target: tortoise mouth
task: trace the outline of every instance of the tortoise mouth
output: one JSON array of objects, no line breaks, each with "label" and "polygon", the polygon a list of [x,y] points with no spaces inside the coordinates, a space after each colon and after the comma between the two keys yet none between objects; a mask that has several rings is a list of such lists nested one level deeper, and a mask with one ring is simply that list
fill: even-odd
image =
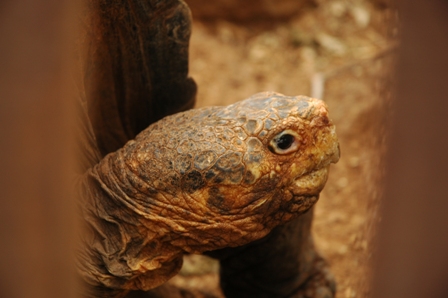
[{"label": "tortoise mouth", "polygon": [[299,177],[295,179],[292,185],[292,193],[294,197],[317,197],[321,191],[323,189],[328,178],[329,168],[329,164],[327,166],[317,169]]},{"label": "tortoise mouth", "polygon": [[292,203],[290,206],[290,212],[293,213],[299,213],[301,214],[307,211],[318,201],[319,197],[319,195],[293,195],[293,198]]}]

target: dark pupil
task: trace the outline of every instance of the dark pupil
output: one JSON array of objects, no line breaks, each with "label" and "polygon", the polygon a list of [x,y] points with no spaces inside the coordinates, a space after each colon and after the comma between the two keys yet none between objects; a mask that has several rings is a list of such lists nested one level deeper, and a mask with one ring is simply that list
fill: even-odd
[{"label": "dark pupil", "polygon": [[276,139],[276,143],[279,148],[283,150],[285,150],[287,149],[293,144],[294,140],[294,136],[293,136],[289,134],[285,134]]}]

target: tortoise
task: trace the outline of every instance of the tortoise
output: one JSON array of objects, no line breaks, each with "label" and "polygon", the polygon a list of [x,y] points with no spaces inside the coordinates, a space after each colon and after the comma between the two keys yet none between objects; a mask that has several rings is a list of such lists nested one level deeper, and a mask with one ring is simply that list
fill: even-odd
[{"label": "tortoise", "polygon": [[[221,287],[226,297],[333,297],[335,285],[325,261],[315,252],[310,231],[312,208],[326,182],[330,164],[339,160],[339,144],[325,104],[321,101],[303,96],[286,96],[273,92],[263,92],[229,106],[193,109],[197,85],[188,76],[188,47],[191,25],[191,16],[187,5],[182,0],[90,0],[84,21],[84,37],[79,44],[85,51],[80,51],[82,76],[79,82],[81,145],[80,177],[78,181],[79,205],[85,226],[78,261],[79,272],[86,285],[85,297],[161,297],[160,287],[180,270],[184,253],[207,254],[220,260]],[[189,293],[181,292],[178,297],[191,297]]]}]

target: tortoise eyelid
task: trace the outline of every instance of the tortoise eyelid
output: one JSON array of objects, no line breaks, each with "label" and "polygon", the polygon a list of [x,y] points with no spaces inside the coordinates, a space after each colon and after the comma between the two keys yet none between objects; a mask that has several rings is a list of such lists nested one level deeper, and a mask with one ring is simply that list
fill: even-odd
[{"label": "tortoise eyelid", "polygon": [[[287,129],[274,136],[269,142],[268,148],[272,153],[280,155],[285,155],[290,154],[297,151],[299,148],[301,138],[299,134],[293,130]],[[285,148],[281,148],[282,142],[284,146],[285,144]],[[285,136],[288,136],[285,140]]]}]

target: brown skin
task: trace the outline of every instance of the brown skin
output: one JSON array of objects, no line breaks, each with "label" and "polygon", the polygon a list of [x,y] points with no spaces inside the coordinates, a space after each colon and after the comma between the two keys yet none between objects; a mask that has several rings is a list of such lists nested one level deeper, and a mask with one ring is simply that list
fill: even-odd
[{"label": "brown skin", "polygon": [[[248,244],[265,236],[275,227],[293,220],[313,206],[327,179],[329,165],[339,159],[339,149],[334,127],[328,117],[326,106],[322,101],[301,96],[288,97],[275,93],[260,93],[246,100],[227,107],[214,107],[192,110],[167,117],[152,125],[116,152],[108,155],[81,178],[83,214],[88,227],[88,235],[80,266],[85,280],[93,287],[129,290],[147,290],[160,286],[180,270],[183,253],[198,253]],[[293,136],[293,141],[279,144],[275,141],[284,133]]]}]

